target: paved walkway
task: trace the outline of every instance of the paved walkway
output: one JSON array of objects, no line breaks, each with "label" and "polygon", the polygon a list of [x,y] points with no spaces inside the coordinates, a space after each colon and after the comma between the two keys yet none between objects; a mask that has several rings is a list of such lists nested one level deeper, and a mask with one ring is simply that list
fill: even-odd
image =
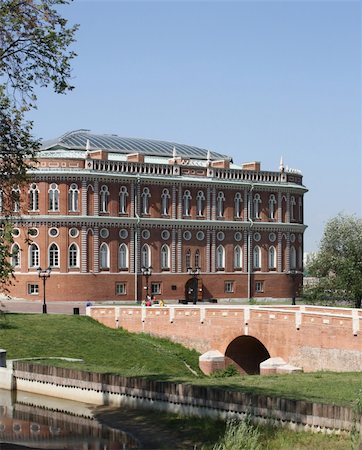
[{"label": "paved walkway", "polygon": [[[0,299],[0,308],[6,312],[23,313],[42,313],[43,309],[43,301],[38,301],[14,300],[4,299],[2,296]],[[86,302],[46,302],[47,309],[47,313],[52,314],[74,314],[75,312],[84,315],[86,308]]]}]

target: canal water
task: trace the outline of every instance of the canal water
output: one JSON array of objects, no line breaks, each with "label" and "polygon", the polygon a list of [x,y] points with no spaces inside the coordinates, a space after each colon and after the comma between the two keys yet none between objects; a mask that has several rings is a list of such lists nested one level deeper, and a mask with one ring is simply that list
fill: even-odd
[{"label": "canal water", "polygon": [[139,449],[186,449],[201,448],[190,441],[188,436],[182,436],[179,430],[168,429],[156,419],[156,411],[127,408],[112,408],[105,406],[98,406],[18,391],[12,392],[0,389],[0,450],[11,450],[39,449],[56,450],[116,450]]}]

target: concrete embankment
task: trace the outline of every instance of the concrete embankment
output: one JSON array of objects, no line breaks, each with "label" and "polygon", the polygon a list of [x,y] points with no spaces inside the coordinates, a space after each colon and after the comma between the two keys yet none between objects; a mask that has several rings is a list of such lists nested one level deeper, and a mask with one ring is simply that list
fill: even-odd
[{"label": "concrete embankment", "polygon": [[154,408],[172,413],[203,417],[224,418],[252,416],[258,423],[273,423],[297,430],[332,432],[350,431],[355,422],[357,430],[362,431],[362,417],[355,418],[352,408],[347,407],[258,395],[216,388],[150,380],[142,378],[129,378],[116,375],[96,373],[36,364],[26,361],[9,362],[7,368],[0,368],[0,388],[20,390],[59,398],[75,400],[96,405],[129,406],[143,408]]}]

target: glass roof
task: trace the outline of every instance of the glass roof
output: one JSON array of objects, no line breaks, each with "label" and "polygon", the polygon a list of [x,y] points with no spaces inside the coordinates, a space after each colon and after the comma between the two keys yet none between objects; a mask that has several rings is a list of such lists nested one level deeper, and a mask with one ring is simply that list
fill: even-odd
[{"label": "glass roof", "polygon": [[87,141],[89,141],[89,150],[106,150],[117,153],[122,153],[126,154],[133,153],[140,153],[151,156],[172,157],[175,151],[177,156],[185,158],[198,159],[207,159],[209,154],[210,160],[215,160],[226,159],[232,161],[231,157],[223,154],[196,147],[173,142],[145,139],[120,137],[116,135],[108,135],[94,134],[87,130],[78,130],[67,133],[56,139],[48,141],[44,141],[40,150],[46,150],[56,146],[62,146],[69,149],[80,150],[85,150],[87,146]]}]

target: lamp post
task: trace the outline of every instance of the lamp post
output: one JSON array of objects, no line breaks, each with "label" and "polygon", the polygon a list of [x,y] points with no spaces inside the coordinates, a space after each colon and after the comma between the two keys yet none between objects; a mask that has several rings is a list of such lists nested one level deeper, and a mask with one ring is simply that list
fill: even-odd
[{"label": "lamp post", "polygon": [[295,281],[297,273],[296,269],[290,269],[288,273],[291,278],[292,282],[292,305],[296,305],[296,294]]},{"label": "lamp post", "polygon": [[152,268],[150,267],[142,266],[141,269],[141,271],[143,275],[146,279],[146,287],[145,285],[146,293],[146,299],[148,299],[149,293],[149,278],[152,274]]},{"label": "lamp post", "polygon": [[50,277],[51,271],[51,267],[49,267],[46,269],[44,270],[40,268],[42,267],[38,267],[38,270],[37,268],[39,278],[42,278],[43,282],[43,305],[42,310],[43,314],[46,314],[47,312],[46,297],[46,280]]},{"label": "lamp post", "polygon": [[195,304],[197,303],[198,293],[198,281],[197,283],[198,276],[200,273],[200,267],[196,266],[195,268],[189,267],[187,268],[187,272],[191,275],[193,276],[193,293],[192,291],[193,299],[193,304]]}]

